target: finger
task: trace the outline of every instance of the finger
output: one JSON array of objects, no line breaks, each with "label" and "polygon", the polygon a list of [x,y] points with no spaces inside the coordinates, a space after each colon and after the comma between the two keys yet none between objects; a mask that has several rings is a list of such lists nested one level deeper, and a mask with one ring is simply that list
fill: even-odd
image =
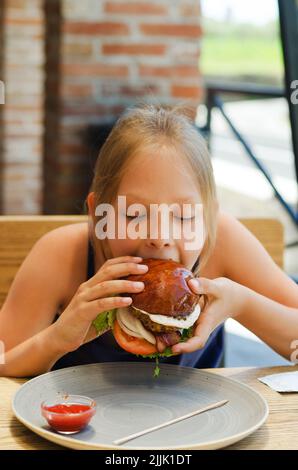
[{"label": "finger", "polygon": [[103,266],[93,277],[86,281],[85,285],[90,287],[100,282],[108,280],[117,279],[127,276],[131,274],[136,274],[140,275],[145,273],[148,271],[148,267],[149,266],[130,262],[122,262],[124,263],[110,264],[112,265]]},{"label": "finger", "polygon": [[191,290],[196,294],[200,294],[200,284],[198,280],[198,278],[190,278],[192,279],[188,280],[188,284]]},{"label": "finger", "polygon": [[208,315],[206,314],[200,316],[200,321],[198,321],[194,331],[193,337],[189,339],[184,343],[180,343],[174,346],[173,346],[172,350],[176,352],[183,353],[189,353],[203,348],[205,345],[210,335],[214,328],[212,319],[210,321],[210,312]]},{"label": "finger", "polygon": [[133,302],[131,297],[120,297],[114,296],[110,297],[99,299],[94,300],[90,302],[83,303],[79,308],[78,314],[82,319],[86,321],[91,322],[101,313],[112,309],[124,307],[129,305]]},{"label": "finger", "polygon": [[205,308],[208,301],[207,296],[203,295],[200,295],[199,300],[199,304],[201,311],[202,312]]},{"label": "finger", "polygon": [[96,328],[92,323],[89,329],[87,334],[84,339],[84,343],[90,342],[91,341],[95,339],[102,334],[106,332],[107,331],[99,332],[98,332]]},{"label": "finger", "polygon": [[106,260],[104,264],[109,265],[121,263],[126,262],[131,262],[138,263],[144,259],[141,257],[127,256],[123,256],[121,257],[111,258],[107,260]]},{"label": "finger", "polygon": [[88,302],[95,300],[100,298],[122,293],[134,293],[141,292],[145,286],[143,282],[130,281],[126,280],[113,280],[109,281],[104,281],[93,286],[88,289],[84,292],[84,300]]},{"label": "finger", "polygon": [[194,292],[194,293],[199,294],[211,295],[217,297],[219,296],[220,292],[219,288],[215,280],[211,280],[206,278],[201,277],[199,278],[194,278],[189,280],[188,282]]},{"label": "finger", "polygon": [[166,344],[157,336],[156,339],[156,346],[158,351],[162,353],[166,348]]}]

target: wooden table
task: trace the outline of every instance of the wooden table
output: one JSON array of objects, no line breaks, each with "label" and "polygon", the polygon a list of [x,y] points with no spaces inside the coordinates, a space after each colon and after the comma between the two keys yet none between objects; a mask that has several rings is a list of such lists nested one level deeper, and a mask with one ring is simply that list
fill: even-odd
[{"label": "wooden table", "polygon": [[[272,390],[268,387],[257,380],[258,377],[275,373],[294,371],[298,370],[298,366],[293,367],[254,368],[231,368],[209,369],[210,372],[235,379],[249,385],[259,392],[267,401],[270,413],[266,422],[263,426],[250,436],[227,448],[229,449],[298,449],[298,393],[293,393],[281,394]],[[27,381],[24,379],[0,378],[0,449],[29,449],[33,450],[58,449],[62,449],[62,447],[43,439],[26,428],[14,417],[11,408],[11,400],[14,394],[21,385]]]}]

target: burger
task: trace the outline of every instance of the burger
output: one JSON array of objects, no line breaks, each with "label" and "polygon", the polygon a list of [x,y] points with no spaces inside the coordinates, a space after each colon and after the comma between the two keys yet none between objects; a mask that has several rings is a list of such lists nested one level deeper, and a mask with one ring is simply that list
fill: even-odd
[{"label": "burger", "polygon": [[130,353],[140,356],[153,358],[173,356],[171,346],[177,343],[185,341],[193,335],[193,327],[200,314],[199,296],[193,293],[188,285],[188,281],[194,277],[192,272],[176,261],[161,259],[149,258],[142,261],[149,267],[147,273],[130,275],[123,278],[132,281],[142,281],[144,285],[144,290],[138,293],[121,294],[132,298],[132,303],[127,307],[123,307],[99,314],[97,318],[93,323],[99,335],[112,328],[114,337],[119,346]]}]

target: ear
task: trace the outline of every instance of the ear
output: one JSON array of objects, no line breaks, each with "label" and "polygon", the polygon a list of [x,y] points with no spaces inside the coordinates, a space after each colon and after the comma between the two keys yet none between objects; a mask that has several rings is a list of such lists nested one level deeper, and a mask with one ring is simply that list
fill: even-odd
[{"label": "ear", "polygon": [[87,202],[89,214],[93,216],[94,215],[94,211],[95,207],[94,208],[95,201],[95,197],[94,192],[90,192],[87,197]]}]

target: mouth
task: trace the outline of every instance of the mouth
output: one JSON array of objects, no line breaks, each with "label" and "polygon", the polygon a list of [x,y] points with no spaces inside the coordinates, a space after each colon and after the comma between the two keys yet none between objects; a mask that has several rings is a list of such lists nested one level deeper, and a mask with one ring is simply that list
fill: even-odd
[{"label": "mouth", "polygon": [[176,262],[177,263],[181,263],[181,261],[179,257],[175,256],[161,256],[158,254],[153,255],[149,254],[143,256],[141,255],[132,255],[134,256],[139,256],[143,258],[144,259],[156,259],[160,260],[169,261],[171,260]]}]

